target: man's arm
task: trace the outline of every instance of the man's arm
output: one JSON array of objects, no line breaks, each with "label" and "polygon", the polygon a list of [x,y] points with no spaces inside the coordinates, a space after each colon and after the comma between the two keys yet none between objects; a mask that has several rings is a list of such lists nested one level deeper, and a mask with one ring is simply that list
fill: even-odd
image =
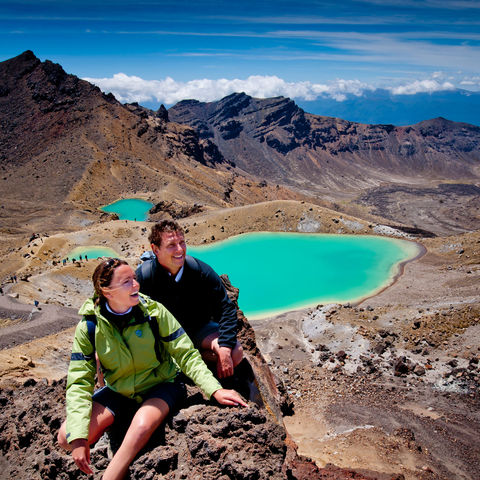
[{"label": "man's arm", "polygon": [[220,347],[227,347],[232,349],[236,346],[237,324],[237,310],[234,304],[229,298],[226,290],[221,279],[215,271],[207,265],[203,264],[209,267],[204,270],[204,277],[208,287],[208,295],[214,311],[214,319],[219,325],[219,336],[218,343]]}]

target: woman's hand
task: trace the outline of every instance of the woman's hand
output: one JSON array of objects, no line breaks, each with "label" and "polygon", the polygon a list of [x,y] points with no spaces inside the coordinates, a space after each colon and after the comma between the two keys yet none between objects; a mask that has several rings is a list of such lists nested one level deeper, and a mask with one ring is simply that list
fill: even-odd
[{"label": "woman's hand", "polygon": [[90,466],[90,450],[87,439],[76,439],[71,442],[72,452],[72,456],[75,463],[79,469],[83,472],[87,474],[94,474]]},{"label": "woman's hand", "polygon": [[248,407],[247,403],[245,403],[241,396],[234,390],[223,389],[219,389],[213,393],[213,397],[215,398],[217,402],[223,405],[237,406],[240,405],[244,407]]}]

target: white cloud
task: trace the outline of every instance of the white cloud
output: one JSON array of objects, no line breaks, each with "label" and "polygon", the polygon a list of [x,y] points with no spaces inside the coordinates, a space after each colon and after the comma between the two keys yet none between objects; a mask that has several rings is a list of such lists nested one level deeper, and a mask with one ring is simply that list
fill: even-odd
[{"label": "white cloud", "polygon": [[276,76],[262,76],[256,75],[243,79],[198,79],[185,82],[178,82],[169,77],[162,80],[145,80],[136,76],[129,76],[123,73],[118,73],[110,78],[83,78],[96,85],[105,92],[110,92],[122,103],[136,102],[140,103],[156,101],[163,104],[171,105],[185,99],[196,99],[200,101],[207,102],[218,100],[234,92],[244,92],[252,97],[263,98],[282,96],[307,100],[314,100],[320,96],[329,97],[339,101],[346,100],[347,94],[361,96],[365,90],[376,90],[371,86],[356,80],[350,80],[338,79],[327,84],[320,84],[307,81],[299,82],[288,82]]},{"label": "white cloud", "polygon": [[463,79],[460,83],[461,87],[479,88],[480,86],[480,76],[474,76],[470,77],[467,77]]},{"label": "white cloud", "polygon": [[[136,76],[129,76],[123,73],[118,73],[110,78],[84,78],[106,92],[111,92],[120,102],[125,103],[137,102],[141,104],[148,102],[156,102],[171,105],[186,99],[194,99],[204,102],[216,101],[234,92],[244,92],[248,95],[258,98],[267,98],[280,96],[311,101],[320,97],[333,99],[339,102],[345,101],[350,96],[361,96],[367,91],[375,91],[377,87],[357,80],[337,79],[327,83],[313,83],[309,81],[293,82],[288,82],[276,76],[268,76],[252,75],[245,79],[197,79],[186,82],[179,82],[170,77],[160,80],[146,80]],[[413,95],[419,93],[429,93],[456,89],[455,84],[445,80],[443,72],[434,72],[430,79],[416,80],[392,87],[384,87],[394,95]],[[478,77],[463,78],[461,85],[466,86],[478,85],[479,81]]]},{"label": "white cloud", "polygon": [[445,82],[441,83],[434,79],[427,79],[419,81],[417,80],[404,85],[390,88],[388,88],[392,94],[397,95],[413,95],[419,93],[431,93],[441,91],[450,90],[454,90],[455,86],[449,82]]}]

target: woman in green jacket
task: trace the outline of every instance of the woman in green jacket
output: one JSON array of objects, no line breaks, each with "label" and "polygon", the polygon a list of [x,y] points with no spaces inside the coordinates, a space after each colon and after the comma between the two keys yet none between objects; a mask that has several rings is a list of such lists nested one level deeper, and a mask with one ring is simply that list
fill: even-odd
[{"label": "woman in green jacket", "polygon": [[[68,374],[66,398],[67,416],[58,433],[58,442],[64,448],[70,451],[76,464],[84,473],[91,474],[89,446],[100,438],[105,430],[118,418],[132,409],[136,410],[122,443],[104,473],[103,480],[120,479],[124,477],[131,462],[168,414],[185,395],[185,387],[178,379],[179,368],[199,386],[207,397],[213,396],[220,404],[248,406],[236,391],[223,389],[206,365],[179,323],[161,304],[139,294],[139,286],[133,270],[125,261],[117,259],[107,259],[97,266],[93,275],[94,297],[86,301],[79,311],[83,316],[76,329]],[[101,364],[106,385],[94,393],[96,367],[95,352]],[[158,336],[153,333],[152,326],[158,328]],[[91,323],[93,318],[94,332]]]}]

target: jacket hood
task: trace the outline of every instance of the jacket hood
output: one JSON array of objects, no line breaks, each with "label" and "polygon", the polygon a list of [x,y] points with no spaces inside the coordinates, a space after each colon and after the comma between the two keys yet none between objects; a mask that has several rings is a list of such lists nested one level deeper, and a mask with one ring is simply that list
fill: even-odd
[{"label": "jacket hood", "polygon": [[86,300],[80,308],[78,312],[79,315],[91,315],[96,313],[95,310],[95,298],[91,298]]}]

